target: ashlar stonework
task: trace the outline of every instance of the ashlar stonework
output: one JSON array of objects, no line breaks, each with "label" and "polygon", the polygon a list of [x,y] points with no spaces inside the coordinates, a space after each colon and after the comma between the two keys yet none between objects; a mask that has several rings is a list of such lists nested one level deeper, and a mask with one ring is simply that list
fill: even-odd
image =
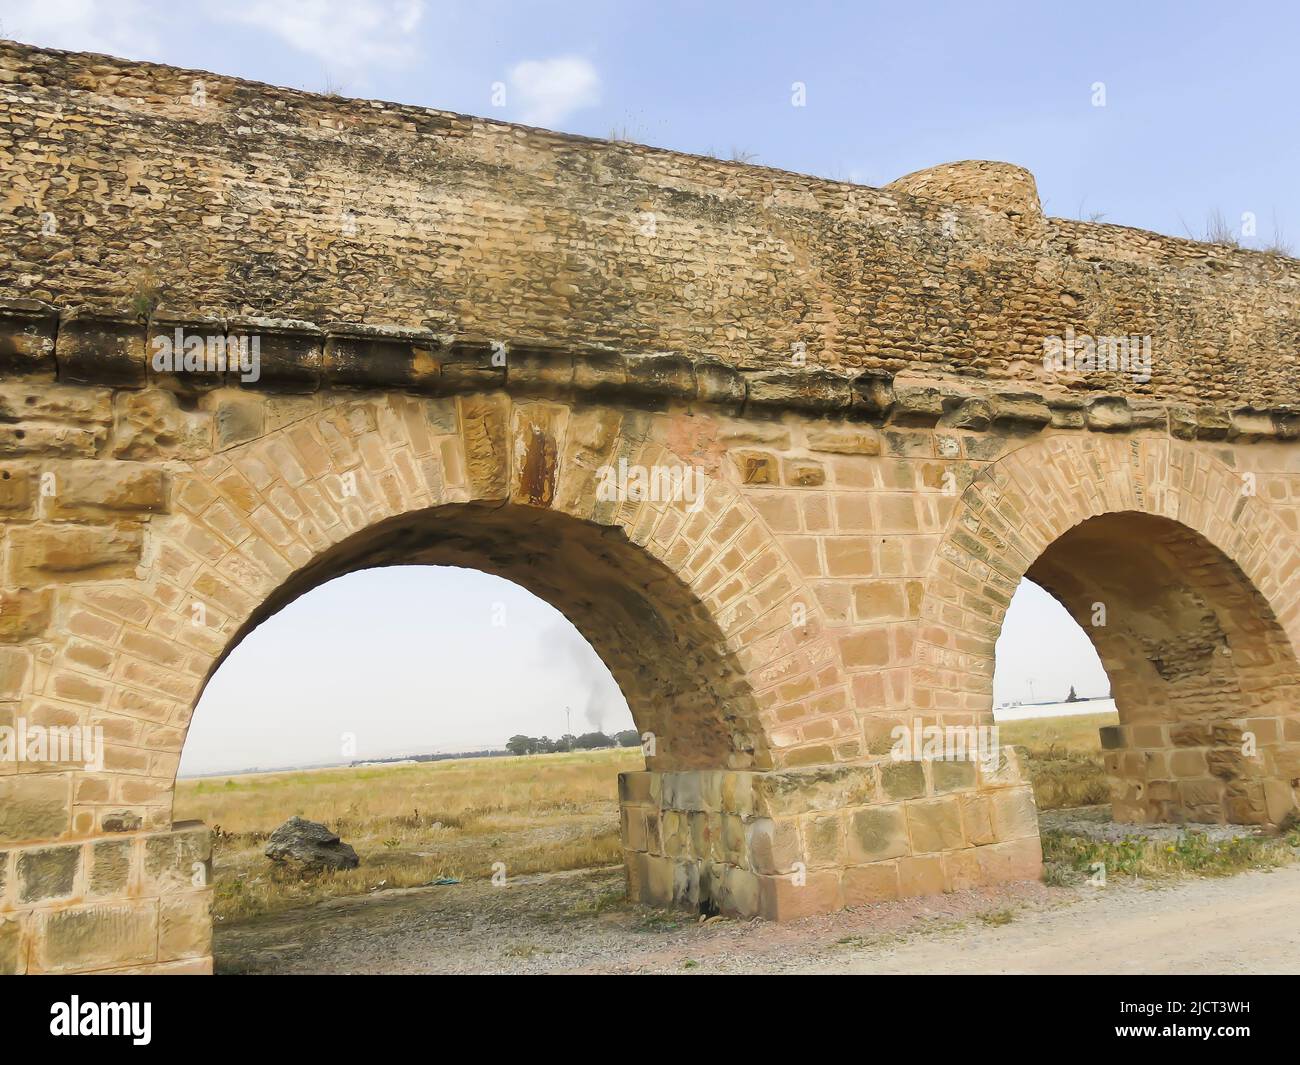
[{"label": "ashlar stonework", "polygon": [[[1300,781],[1300,263],[1042,214],[1031,175],[1002,163],[952,163],[873,189],[390,104],[329,99],[194,72],[0,43],[0,167],[7,178],[0,221],[0,727],[103,737],[98,750],[0,760],[0,972],[210,972],[210,840],[203,826],[172,823],[175,775],[190,716],[208,678],[245,633],[306,590],[364,566],[412,563],[467,565],[513,579],[564,611],[609,665],[647,742],[646,769],[619,780],[628,892],[639,901],[779,919],[1040,874],[1037,816],[1020,752],[1005,748],[982,760],[894,754],[900,728],[964,731],[991,723],[994,646],[1015,586],[1026,575],[1053,593],[1089,633],[1113,682],[1121,724],[1103,735],[1117,819],[1277,825],[1294,813]],[[1053,338],[1108,352],[1124,337],[1130,362],[1051,364]],[[158,359],[178,333],[201,341],[188,365]]]}]

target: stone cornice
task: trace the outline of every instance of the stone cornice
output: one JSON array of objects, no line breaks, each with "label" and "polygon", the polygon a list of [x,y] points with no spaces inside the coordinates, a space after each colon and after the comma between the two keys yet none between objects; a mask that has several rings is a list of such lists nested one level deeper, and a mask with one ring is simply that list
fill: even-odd
[{"label": "stone cornice", "polygon": [[[390,389],[435,395],[501,389],[517,394],[584,398],[656,409],[673,402],[707,403],[733,414],[789,412],[897,426],[1026,433],[1051,428],[1115,432],[1141,430],[1167,431],[1179,439],[1252,441],[1300,439],[1300,406],[1258,407],[1173,404],[1101,392],[1038,391],[1016,384],[970,378],[931,379],[873,371],[852,376],[808,366],[784,371],[738,369],[713,358],[693,358],[677,353],[622,354],[607,348],[554,345],[538,341],[443,335],[408,327],[312,322],[266,317],[214,317],[159,312],[147,321],[129,313],[81,308],[62,310],[34,300],[0,300],[0,374],[42,374],[68,384],[134,389],[156,385],[181,393],[198,393],[225,385],[275,392],[307,393],[323,389]],[[155,339],[178,331],[188,337],[258,339],[259,361],[256,380],[241,380],[240,370],[159,372],[151,365]]]}]

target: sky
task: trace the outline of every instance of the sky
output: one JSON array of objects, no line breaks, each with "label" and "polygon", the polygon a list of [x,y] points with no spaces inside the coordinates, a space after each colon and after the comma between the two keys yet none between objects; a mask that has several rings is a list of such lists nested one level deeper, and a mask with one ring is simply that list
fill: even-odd
[{"label": "sky", "polygon": [[[1246,247],[1300,247],[1300,206],[1295,193],[1300,164],[1300,103],[1294,71],[1300,4],[1243,2],[935,3],[501,3],[436,3],[417,0],[198,0],[185,4],[121,0],[0,0],[0,35],[44,46],[104,52],[300,88],[414,104],[724,157],[857,183],[881,185],[917,169],[969,157],[1013,162],[1034,173],[1047,214],[1107,221],[1180,236],[1202,236],[1217,215]],[[591,688],[577,632],[527,592],[483,575],[405,569],[354,575],[308,594],[260,628],[223,665],[200,703],[182,767],[187,771],[336,759],[342,733],[353,732],[362,754],[500,743],[514,732],[558,734],[564,704],[585,706]],[[998,649],[997,702],[1105,693],[1106,680],[1085,636],[1043,592],[1024,585],[1012,605]],[[484,602],[507,602],[510,623],[487,639],[473,637]],[[541,647],[536,670],[499,667]],[[608,727],[628,724],[622,704],[609,711]],[[343,645],[353,650],[342,659],[321,650]]]},{"label": "sky", "polygon": [[[516,584],[482,572],[453,567],[401,566],[357,572],[331,581],[303,595],[250,633],[213,675],[196,709],[183,753],[182,774],[332,763],[408,754],[500,748],[511,735],[551,736],[634,728],[625,699],[595,651],[560,612]],[[995,702],[1063,700],[1073,684],[1080,696],[1106,696],[1107,678],[1083,630],[1041,588],[1024,581],[1007,615],[998,648]]]},{"label": "sky", "polygon": [[[684,2],[436,3],[417,0],[193,0],[184,4],[138,0],[0,0],[0,33],[45,46],[100,51],[296,87],[447,109],[603,137],[615,131],[628,139],[688,152],[740,153],[760,164],[877,186],[927,166],[971,157],[1013,162],[1034,172],[1048,214],[1092,218],[1181,236],[1201,233],[1216,210],[1238,231],[1247,211],[1255,218],[1251,247],[1281,239],[1300,244],[1300,210],[1294,193],[1300,155],[1294,52],[1300,33],[1300,4],[1233,2],[957,3]],[[792,106],[794,83],[804,85],[804,106]]]}]

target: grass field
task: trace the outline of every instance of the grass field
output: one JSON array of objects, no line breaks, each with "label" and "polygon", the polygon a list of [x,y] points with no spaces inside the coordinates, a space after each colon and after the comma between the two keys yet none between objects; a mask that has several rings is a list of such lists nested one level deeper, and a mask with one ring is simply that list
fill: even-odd
[{"label": "grass field", "polygon": [[1117,713],[1109,713],[1056,718],[1043,718],[1000,724],[999,739],[1002,744],[1024,746],[1029,752],[1029,769],[1038,809],[1048,810],[1107,803],[1110,797],[1102,759],[1098,731],[1100,727],[1119,723]]},{"label": "grass field", "polygon": [[[644,767],[640,750],[616,750],[190,779],[177,783],[177,819],[201,819],[214,829],[216,918],[232,920],[384,888],[420,886],[440,878],[489,878],[499,862],[510,876],[621,863],[616,774]],[[1020,721],[999,726],[1001,743],[1026,746],[1036,798],[1042,811],[1109,802],[1097,729],[1116,720],[1114,714]],[[1203,873],[1244,862],[1257,867],[1262,854],[1246,848],[1209,854],[1195,844],[1176,850],[1093,843],[1052,832],[1043,837],[1050,861],[1081,870],[1094,860],[1107,860],[1119,876],[1167,869]],[[326,824],[356,849],[362,864],[355,870],[311,876],[271,864],[262,854],[268,835],[294,813]]]},{"label": "grass field", "polygon": [[[216,918],[231,919],[279,910],[330,897],[360,894],[377,888],[418,886],[440,877],[466,878],[491,877],[495,862],[503,862],[509,875],[621,863],[616,774],[645,767],[639,748],[524,757],[505,757],[182,780],[177,785],[176,818],[202,820],[214,829]],[[262,854],[268,835],[294,813],[325,824],[355,848],[362,862],[358,869],[308,877],[272,865]]]}]

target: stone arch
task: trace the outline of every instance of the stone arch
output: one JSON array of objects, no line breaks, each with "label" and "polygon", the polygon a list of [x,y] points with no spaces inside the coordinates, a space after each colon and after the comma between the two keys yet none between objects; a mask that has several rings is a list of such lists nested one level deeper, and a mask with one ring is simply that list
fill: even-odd
[{"label": "stone arch", "polygon": [[[111,703],[124,728],[96,800],[81,811],[83,830],[103,830],[104,817],[135,817],[160,827],[169,823],[171,788],[188,720],[208,675],[249,628],[315,584],[350,570],[405,561],[461,564],[494,572],[535,590],[571,618],[605,660],[626,694],[639,727],[657,735],[651,769],[766,769],[778,758],[766,736],[804,674],[825,674],[825,658],[799,651],[817,641],[822,630],[814,608],[803,628],[790,625],[791,602],[810,603],[786,558],[740,492],[714,468],[691,501],[600,500],[597,474],[608,465],[655,467],[682,463],[664,444],[669,418],[632,411],[544,402],[515,403],[501,393],[435,399],[389,394],[267,401],[259,416],[280,425],[170,473],[171,513],[155,515],[147,527],[146,561],[134,581],[73,587],[68,595],[85,634],[117,657]],[[128,802],[119,772],[148,778]]]},{"label": "stone arch", "polygon": [[[1284,527],[1250,489],[1250,482],[1206,449],[1166,438],[1053,438],[1019,449],[980,472],[962,495],[927,584],[913,677],[916,706],[924,713],[952,722],[991,713],[993,651],[1010,598],[1022,576],[1029,576],[1056,597],[1089,634],[1112,681],[1122,724],[1103,735],[1117,818],[1136,821],[1181,820],[1277,823],[1297,805],[1293,781],[1300,776],[1300,630],[1294,582],[1297,560]],[[1096,603],[1104,608],[1101,625],[1093,615]]]},{"label": "stone arch", "polygon": [[302,594],[340,575],[378,566],[411,564],[464,566],[504,577],[540,596],[571,620],[607,665],[627,699],[637,729],[647,740],[647,765],[652,769],[747,768],[768,759],[753,692],[715,619],[679,575],[651,553],[627,539],[623,528],[586,522],[561,513],[509,503],[497,504],[449,503],[402,513],[370,525],[327,549],[289,577],[250,613],[213,665],[213,672],[248,632]]},{"label": "stone arch", "polygon": [[[29,613],[53,612],[4,662],[10,713],[31,723],[79,725],[103,729],[103,763],[51,767],[0,782],[8,879],[24,854],[57,850],[70,878],[37,895],[20,883],[18,917],[0,916],[1,932],[18,929],[13,963],[34,971],[202,970],[210,965],[209,887],[194,879],[211,855],[206,828],[172,823],[174,780],[193,707],[221,659],[257,622],[320,581],[360,568],[403,562],[450,562],[495,572],[533,589],[570,617],[610,667],[642,729],[656,735],[647,770],[619,781],[630,892],[646,901],[701,903],[744,914],[788,912],[783,872],[749,836],[771,832],[771,819],[754,820],[761,788],[786,797],[797,779],[783,774],[821,752],[785,742],[781,725],[825,716],[829,729],[844,729],[844,681],[818,605],[713,437],[718,425],[683,404],[656,411],[485,391],[430,397],[391,391],[337,391],[303,396],[223,389],[203,399],[205,413],[179,410],[146,457],[68,463],[64,489],[10,545],[10,570]],[[694,471],[689,494],[607,494],[600,489],[606,470]],[[76,941],[54,929],[64,919],[77,927]],[[106,946],[101,957],[82,949],[88,941]],[[141,394],[168,407],[157,389]]]}]

